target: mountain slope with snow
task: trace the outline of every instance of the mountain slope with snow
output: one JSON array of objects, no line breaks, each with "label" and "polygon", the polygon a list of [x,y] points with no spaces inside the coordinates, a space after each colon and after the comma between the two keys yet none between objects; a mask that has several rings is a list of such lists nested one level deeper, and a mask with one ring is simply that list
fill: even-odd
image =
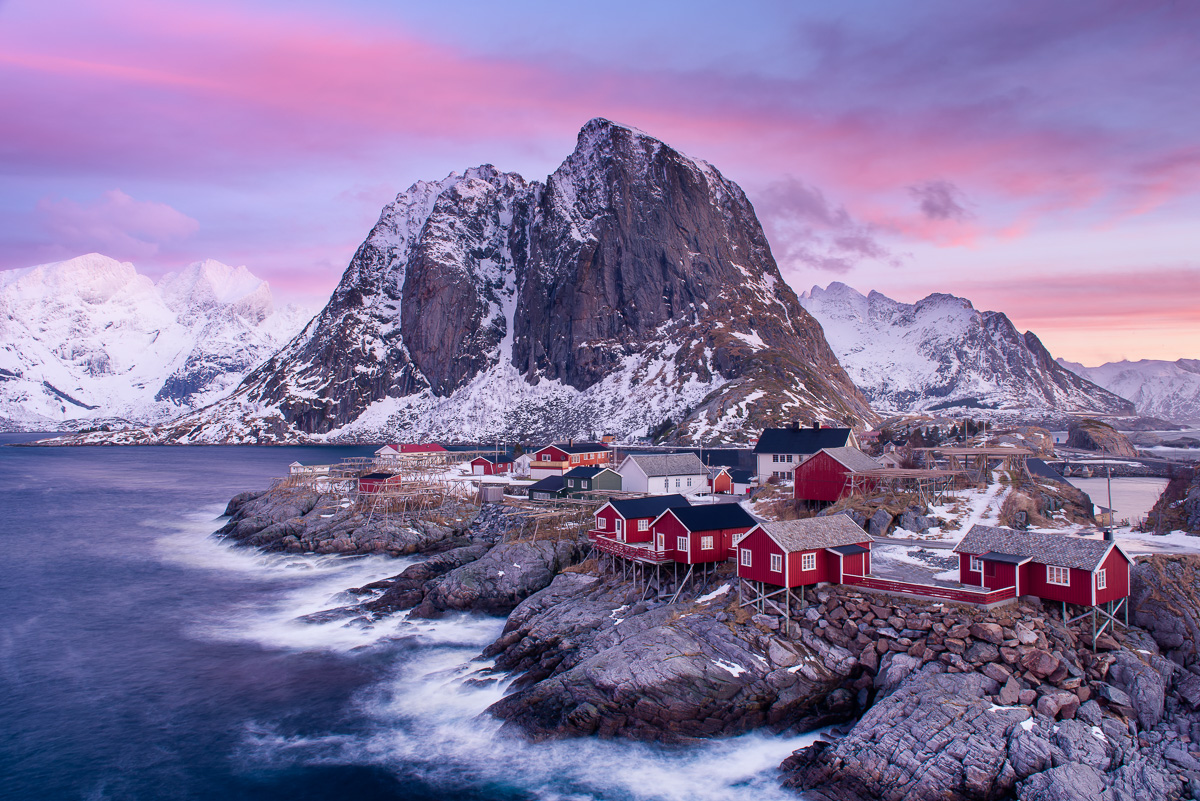
[{"label": "mountain slope with snow", "polygon": [[956,406],[1030,412],[1045,411],[1118,414],[1132,414],[1133,404],[1059,366],[1032,332],[1021,335],[1003,313],[976,310],[968,300],[945,294],[933,294],[913,304],[900,303],[874,291],[865,296],[847,285],[834,282],[824,289],[816,286],[801,296],[801,304],[819,320],[829,343],[852,379],[878,411],[903,412],[942,409]]},{"label": "mountain slope with snow", "polygon": [[327,305],[295,340],[251,374],[231,396],[174,424],[121,441],[336,441],[426,437],[442,439],[549,438],[611,433],[629,437],[657,429],[680,441],[746,442],[765,426],[799,419],[858,424],[875,420],[874,413],[839,365],[819,328],[781,277],[753,209],[741,189],[705,162],[693,160],[642,132],[598,118],[583,126],[575,150],[543,184],[484,165],[436,182],[418,182],[388,205],[353,259]]},{"label": "mountain slope with snow", "polygon": [[1059,363],[1081,376],[1133,402],[1139,414],[1182,423],[1200,423],[1200,359],[1180,359],[1176,361],[1150,360],[1111,362],[1095,367],[1089,367],[1059,359]]},{"label": "mountain slope with snow", "polygon": [[216,400],[234,387],[253,368],[294,335],[308,318],[303,311],[290,307],[276,312],[268,285],[242,267],[233,268],[214,261],[195,263],[181,272],[166,275],[156,284],[131,265],[94,253],[64,261],[0,273],[0,418],[23,427],[58,429],[71,420],[117,418],[144,423],[161,422]]}]

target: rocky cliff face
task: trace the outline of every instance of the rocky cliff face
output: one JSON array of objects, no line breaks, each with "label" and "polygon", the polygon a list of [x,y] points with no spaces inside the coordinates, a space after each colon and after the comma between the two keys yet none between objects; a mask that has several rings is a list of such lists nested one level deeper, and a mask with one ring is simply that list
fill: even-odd
[{"label": "rocky cliff face", "polygon": [[297,338],[249,377],[229,399],[149,435],[147,439],[261,441],[307,438],[372,439],[398,435],[465,439],[643,433],[670,419],[676,439],[709,442],[746,441],[762,427],[794,418],[858,424],[875,416],[836,360],[819,328],[781,277],[752,207],[739,187],[704,162],[694,161],[646,134],[597,118],[582,128],[576,149],[543,185],[485,166],[433,183],[417,183],[391,203],[358,251],[325,309]]},{"label": "rocky cliff face", "polygon": [[877,409],[898,412],[933,410],[961,407],[1037,412],[1101,412],[1111,414],[1132,414],[1134,404],[1071,372],[1056,362],[1032,331],[1021,335],[1004,313],[976,310],[968,300],[945,294],[933,294],[913,304],[900,303],[874,291],[865,296],[845,284],[834,283],[823,289],[815,286],[800,299],[803,305],[821,324],[828,341],[852,379]]}]

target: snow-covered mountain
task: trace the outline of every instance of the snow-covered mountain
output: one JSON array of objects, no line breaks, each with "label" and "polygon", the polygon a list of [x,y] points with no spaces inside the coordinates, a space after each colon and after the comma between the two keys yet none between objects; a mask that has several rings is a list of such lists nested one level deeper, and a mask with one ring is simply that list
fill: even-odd
[{"label": "snow-covered mountain", "polygon": [[1200,359],[1180,359],[1176,361],[1148,360],[1111,362],[1091,368],[1059,358],[1059,363],[1079,375],[1133,402],[1139,414],[1182,423],[1200,423]]},{"label": "snow-covered mountain", "polygon": [[872,290],[867,296],[844,284],[834,282],[824,289],[817,285],[801,296],[800,303],[820,322],[829,343],[849,375],[878,411],[896,412],[923,411],[957,407],[987,408],[1027,412],[1050,412],[1133,414],[1132,403],[1070,372],[1055,361],[1032,331],[1021,335],[1003,313],[976,310],[968,300],[946,294],[933,294],[913,304],[900,303]]},{"label": "snow-covered mountain", "polygon": [[249,441],[340,440],[427,437],[474,440],[507,437],[555,437],[671,431],[674,439],[706,442],[749,441],[763,426],[796,419],[860,424],[876,417],[839,365],[816,324],[781,277],[753,209],[741,189],[705,162],[692,160],[644,133],[597,118],[581,129],[575,150],[543,184],[486,165],[434,182],[418,182],[388,205],[353,259],[326,307],[287,347],[250,375],[231,397],[174,423],[121,441]]},{"label": "snow-covered mountain", "polygon": [[249,372],[299,331],[310,315],[292,306],[276,311],[268,285],[243,267],[230,267],[212,260],[193,264],[181,272],[166,275],[156,284],[131,265],[95,253],[64,261],[0,273],[0,416],[12,426],[53,430],[80,426],[79,420],[117,418],[140,423],[160,422],[209,403],[228,392]]}]

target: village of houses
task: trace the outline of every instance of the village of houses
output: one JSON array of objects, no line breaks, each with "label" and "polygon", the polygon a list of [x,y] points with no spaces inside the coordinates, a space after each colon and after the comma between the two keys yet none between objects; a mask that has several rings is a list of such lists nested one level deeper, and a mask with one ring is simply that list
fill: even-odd
[{"label": "village of houses", "polygon": [[450,496],[519,507],[525,515],[551,522],[575,521],[574,531],[585,532],[598,566],[625,576],[647,594],[666,599],[711,588],[714,577],[735,586],[740,603],[757,614],[776,617],[784,627],[816,587],[838,584],[938,605],[947,602],[989,609],[1029,596],[1061,608],[1063,620],[1084,620],[1094,645],[1110,629],[1128,624],[1131,562],[1138,550],[1154,550],[1145,539],[1122,542],[1096,526],[1089,502],[1082,518],[1065,514],[1058,489],[1068,486],[1055,468],[1018,443],[963,439],[950,446],[924,448],[915,467],[911,455],[860,442],[851,428],[796,424],[764,430],[751,450],[651,449],[617,446],[609,436],[598,442],[556,442],[517,454],[498,448],[470,450],[431,443],[388,444],[370,459],[350,460],[339,465],[291,465],[288,481],[318,482],[339,497],[342,509],[354,503],[371,515],[440,506]]}]

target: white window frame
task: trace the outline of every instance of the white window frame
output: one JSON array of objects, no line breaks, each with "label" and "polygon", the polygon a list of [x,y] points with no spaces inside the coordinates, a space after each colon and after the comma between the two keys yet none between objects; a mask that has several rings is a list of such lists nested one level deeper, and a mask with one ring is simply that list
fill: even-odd
[{"label": "white window frame", "polygon": [[791,454],[787,454],[786,457],[786,462],[788,463],[792,463],[793,461],[793,455]]},{"label": "white window frame", "polygon": [[778,463],[781,459],[779,454],[773,454],[773,461],[774,463]]},{"label": "white window frame", "polygon": [[983,562],[977,555],[970,555],[969,572],[982,572],[983,568]]},{"label": "white window frame", "polygon": [[644,518],[638,520],[638,531],[648,531],[650,522],[649,519]]},{"label": "white window frame", "polygon": [[693,482],[693,479],[689,476],[686,480],[686,485],[687,487],[691,487]]},{"label": "white window frame", "polygon": [[601,516],[597,517],[597,521],[596,528],[599,530],[606,530],[607,524],[607,519]]},{"label": "white window frame", "polygon": [[680,488],[681,484],[681,479],[677,477],[676,479],[675,477],[675,488]]},{"label": "white window frame", "polygon": [[1103,568],[1097,571],[1097,589],[1102,590],[1107,589],[1106,578],[1106,569]]},{"label": "white window frame", "polygon": [[740,565],[743,566],[748,567],[752,566],[752,551],[748,548],[740,548]]},{"label": "white window frame", "polygon": [[771,554],[770,565],[770,570],[773,572],[782,572],[783,568],[783,558],[782,554]]},{"label": "white window frame", "polygon": [[551,461],[551,455],[547,453],[548,454],[542,454],[541,457],[541,461],[545,461],[547,462]]},{"label": "white window frame", "polygon": [[663,486],[664,490],[669,490],[670,486],[670,479],[668,478],[664,478],[663,481]]},{"label": "white window frame", "polygon": [[700,542],[700,550],[712,550],[714,547],[714,538],[711,536],[702,536]]},{"label": "white window frame", "polygon": [[621,518],[615,518],[615,531],[619,533],[622,529],[622,522],[623,522]]},{"label": "white window frame", "polygon": [[575,486],[575,480],[573,479],[568,479],[568,483],[567,481],[569,487],[574,488]]},{"label": "white window frame", "polygon": [[689,540],[687,536],[680,535],[677,536],[676,549],[678,551],[685,552],[689,551]]},{"label": "white window frame", "polygon": [[1051,565],[1046,565],[1046,580],[1048,584],[1059,586],[1070,586],[1070,568]]},{"label": "white window frame", "polygon": [[801,570],[804,571],[816,570],[816,556],[815,552],[803,553],[801,559]]},{"label": "white window frame", "polygon": [[574,463],[578,463],[580,459],[579,460],[579,455],[576,454],[571,456],[571,462]]}]

